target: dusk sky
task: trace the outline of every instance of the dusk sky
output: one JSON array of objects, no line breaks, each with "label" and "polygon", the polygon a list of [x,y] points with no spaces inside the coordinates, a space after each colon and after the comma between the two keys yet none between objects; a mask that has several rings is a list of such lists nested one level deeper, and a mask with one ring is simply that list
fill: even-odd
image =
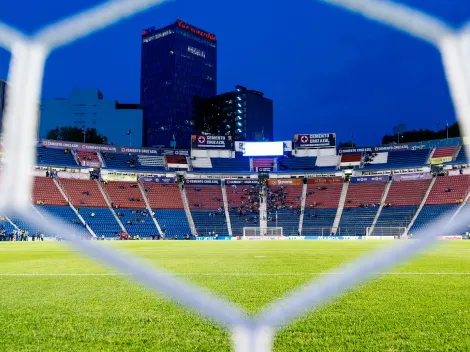
[{"label": "dusk sky", "polygon": [[[379,144],[384,133],[391,133],[394,125],[404,123],[411,129],[421,127],[435,129],[437,119],[444,128],[446,119],[453,124],[455,118],[443,72],[439,53],[427,44],[361,17],[312,0],[284,1],[248,0],[202,1],[176,0],[126,20],[53,53],[47,64],[43,89],[43,98],[69,97],[72,88],[99,88],[107,99],[115,99],[122,103],[139,103],[141,30],[150,27],[167,25],[178,18],[217,35],[218,45],[218,93],[232,90],[238,84],[264,92],[266,96],[274,100],[275,126],[275,137],[279,140],[291,139],[295,133],[316,133],[337,132],[339,141],[350,140],[353,132],[358,145]],[[46,24],[101,2],[96,0],[46,1],[25,1],[1,1],[0,21],[31,33]],[[438,16],[457,27],[470,20],[470,0],[407,0],[403,2]],[[0,78],[7,78],[9,54],[0,48]]]}]

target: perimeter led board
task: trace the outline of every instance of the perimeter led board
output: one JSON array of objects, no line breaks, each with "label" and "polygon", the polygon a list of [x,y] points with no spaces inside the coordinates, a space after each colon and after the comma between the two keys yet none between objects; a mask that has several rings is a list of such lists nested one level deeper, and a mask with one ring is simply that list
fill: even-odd
[{"label": "perimeter led board", "polygon": [[244,147],[243,156],[283,156],[283,142],[244,142]]}]

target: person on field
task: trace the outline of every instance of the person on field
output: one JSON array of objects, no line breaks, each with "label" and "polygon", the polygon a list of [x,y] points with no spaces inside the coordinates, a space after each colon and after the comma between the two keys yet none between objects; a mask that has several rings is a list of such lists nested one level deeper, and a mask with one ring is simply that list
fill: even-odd
[{"label": "person on field", "polygon": [[41,233],[40,237],[41,235],[41,241],[44,241],[44,234]]}]

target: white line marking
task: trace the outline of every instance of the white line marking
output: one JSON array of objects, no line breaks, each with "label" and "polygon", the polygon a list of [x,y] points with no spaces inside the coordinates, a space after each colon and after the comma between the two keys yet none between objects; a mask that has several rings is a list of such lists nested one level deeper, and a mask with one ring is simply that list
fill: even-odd
[{"label": "white line marking", "polygon": [[[170,273],[164,274],[169,276],[173,275],[180,276],[222,276],[220,277],[228,276],[253,277],[260,276],[258,277],[293,276],[297,276],[330,275],[341,275],[341,272],[312,272],[310,273]],[[1,273],[0,277],[74,277],[87,276],[91,277],[95,276],[98,277],[117,276],[126,275],[122,273]],[[377,275],[410,276],[414,275],[419,276],[448,276],[452,275],[456,276],[463,275],[470,275],[470,272],[384,272]]]}]

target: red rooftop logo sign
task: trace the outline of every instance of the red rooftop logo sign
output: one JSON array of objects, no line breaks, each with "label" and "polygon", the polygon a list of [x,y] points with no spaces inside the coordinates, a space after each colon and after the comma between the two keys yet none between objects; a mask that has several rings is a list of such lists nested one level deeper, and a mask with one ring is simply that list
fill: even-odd
[{"label": "red rooftop logo sign", "polygon": [[212,41],[216,41],[216,36],[213,34],[206,32],[202,31],[191,26],[180,20],[177,20],[177,26],[181,28],[189,31],[200,36],[208,39]]}]

